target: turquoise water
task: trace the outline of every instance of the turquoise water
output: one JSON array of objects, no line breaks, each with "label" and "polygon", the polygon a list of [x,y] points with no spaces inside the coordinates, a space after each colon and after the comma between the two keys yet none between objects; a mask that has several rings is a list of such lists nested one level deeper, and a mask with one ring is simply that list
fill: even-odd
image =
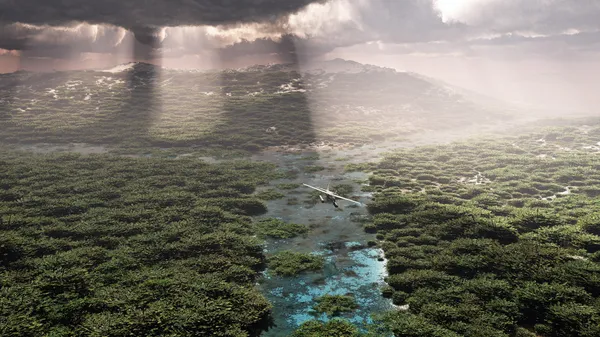
[{"label": "turquoise water", "polygon": [[326,261],[323,271],[288,278],[273,276],[269,276],[267,271],[263,280],[261,286],[267,297],[273,304],[274,308],[273,312],[276,326],[262,336],[287,336],[300,325],[308,320],[315,319],[326,321],[331,318],[324,314],[317,314],[311,311],[316,298],[325,295],[353,295],[359,307],[356,311],[340,316],[361,327],[371,322],[371,314],[391,309],[391,302],[381,296],[380,287],[384,285],[383,280],[386,274],[385,261],[377,261],[382,254],[381,249],[373,248],[366,248],[359,242],[336,243],[336,249],[326,249],[327,244],[321,244],[324,249],[314,252],[324,256]]},{"label": "turquoise water", "polygon": [[[323,255],[326,262],[322,271],[290,277],[270,276],[267,269],[259,283],[260,290],[273,305],[274,327],[262,335],[263,337],[288,336],[304,322],[314,319],[325,321],[332,318],[322,314],[317,314],[312,311],[316,298],[326,295],[352,295],[360,307],[355,311],[339,316],[361,327],[371,322],[371,314],[392,309],[391,301],[381,296],[381,289],[386,272],[384,259],[379,258],[384,255],[380,249],[367,247],[366,242],[375,239],[374,235],[365,233],[362,222],[355,221],[369,216],[366,208],[340,202],[337,209],[328,203],[305,204],[305,200],[310,199],[311,189],[302,187],[284,191],[287,197],[268,201],[268,213],[262,217],[280,219],[286,222],[308,225],[311,229],[307,235],[287,240],[268,240],[264,249],[267,255],[283,250]],[[345,163],[324,158],[320,160],[303,160],[305,154],[288,155],[274,154],[266,154],[255,159],[276,163],[283,170],[294,170],[300,173],[296,178],[273,181],[270,187],[276,187],[278,183],[294,183],[325,187],[331,184],[345,183],[354,186],[353,196],[358,197],[360,202],[367,203],[371,197],[370,193],[361,192],[361,186],[359,182],[368,178],[368,174],[357,172],[344,172]],[[317,173],[306,173],[304,168],[308,165],[319,165],[329,167],[325,171]],[[296,198],[298,203],[289,203],[287,198]],[[340,157],[350,153],[335,153]]]}]

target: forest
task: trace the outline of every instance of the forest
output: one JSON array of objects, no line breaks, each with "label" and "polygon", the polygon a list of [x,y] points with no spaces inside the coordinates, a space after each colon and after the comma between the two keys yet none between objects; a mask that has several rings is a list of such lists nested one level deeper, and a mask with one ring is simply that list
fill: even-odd
[{"label": "forest", "polygon": [[[209,164],[191,156],[123,156],[118,154],[32,153],[2,147],[0,165],[0,336],[259,336],[272,325],[273,306],[255,286],[264,271],[275,277],[288,277],[323,268],[323,259],[317,255],[284,250],[266,254],[264,240],[291,238],[308,234],[309,226],[265,218],[252,218],[267,213],[266,201],[282,198],[300,185],[290,182],[290,172],[269,163],[240,160]],[[567,127],[552,127],[511,137],[484,137],[442,145],[432,145],[396,150],[374,163],[347,163],[346,170],[372,173],[361,189],[374,194],[363,229],[374,236],[368,245],[383,249],[388,273],[381,295],[393,301],[397,309],[372,316],[374,323],[363,331],[343,317],[359,307],[351,295],[315,297],[314,313],[326,315],[327,319],[310,320],[299,326],[292,336],[392,336],[541,337],[600,336],[600,120],[594,119]],[[350,195],[353,186],[341,183],[334,186],[342,195]],[[306,166],[304,174],[314,174],[327,168],[315,164]],[[305,201],[316,202],[318,195],[308,192]],[[280,179],[273,187],[267,183]]]},{"label": "forest", "polygon": [[440,130],[472,124],[482,124],[515,118],[502,110],[471,102],[466,98],[410,74],[381,70],[358,73],[302,73],[294,67],[260,67],[255,69],[197,72],[166,69],[143,63],[137,63],[123,72],[81,71],[68,71],[45,74],[25,72],[0,75],[0,141],[12,144],[59,143],[82,143],[103,145],[122,152],[133,153],[157,147],[177,148],[186,151],[191,147],[218,155],[228,151],[256,152],[267,147],[325,142],[364,144],[385,139],[393,139],[425,129]]},{"label": "forest", "polygon": [[253,285],[267,262],[263,252],[263,240],[256,235],[295,235],[306,230],[300,226],[280,226],[275,232],[263,223],[253,222],[250,216],[265,213],[265,203],[251,195],[257,187],[280,175],[272,164],[235,161],[219,164],[207,164],[196,159],[135,158],[107,155],[80,155],[71,153],[39,155],[24,152],[2,151],[0,157],[0,336],[257,336],[270,325],[271,305]]},{"label": "forest", "polygon": [[[594,124],[548,129],[516,137],[477,139],[443,145],[399,150],[372,164],[348,165],[348,170],[363,170],[373,172],[365,189],[376,192],[374,200],[367,206],[374,219],[364,229],[376,234],[378,246],[384,250],[389,274],[382,294],[403,308],[378,316],[379,325],[395,336],[445,337],[450,336],[484,337],[500,336],[570,336],[591,337],[600,335],[600,124],[596,118]],[[323,331],[334,328],[312,324]]]}]

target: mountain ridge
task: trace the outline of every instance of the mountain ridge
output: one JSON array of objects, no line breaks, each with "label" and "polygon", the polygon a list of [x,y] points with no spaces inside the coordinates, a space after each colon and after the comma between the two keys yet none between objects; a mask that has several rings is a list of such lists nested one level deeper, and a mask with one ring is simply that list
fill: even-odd
[{"label": "mountain ridge", "polygon": [[[137,73],[151,72],[157,74],[162,72],[169,73],[173,72],[181,74],[212,74],[227,73],[231,74],[240,73],[281,72],[296,72],[302,75],[314,75],[337,74],[343,73],[348,74],[366,74],[371,72],[378,73],[403,74],[438,85],[458,94],[466,95],[482,104],[491,104],[503,109],[512,110],[518,109],[516,104],[491,97],[484,94],[449,83],[433,77],[410,71],[399,71],[395,69],[371,64],[365,64],[340,58],[330,59],[300,66],[292,63],[282,63],[258,64],[240,68],[186,69],[165,67],[151,63],[140,61],[122,63],[110,68],[104,68],[80,70],[57,71],[53,73],[89,72],[94,73],[110,73],[115,74],[132,72]],[[33,75],[47,72],[40,72],[20,70],[11,74],[24,74]]]},{"label": "mountain ridge", "polygon": [[[109,69],[47,73],[16,73],[0,77],[0,127],[7,131],[0,139],[22,140],[21,134],[37,141],[57,141],[103,143],[114,141],[181,146],[205,144],[237,146],[255,144],[254,148],[269,146],[326,141],[342,143],[366,143],[390,139],[425,130],[446,130],[468,126],[498,123],[516,117],[508,107],[481,105],[475,95],[411,73],[339,59],[314,64],[307,69],[294,64],[254,66],[240,69],[202,71],[174,70],[143,62],[127,63]],[[233,133],[235,140],[222,141],[226,133]],[[273,127],[279,131],[264,136],[265,130]]]},{"label": "mountain ridge", "polygon": [[433,77],[410,71],[399,71],[393,68],[361,63],[355,61],[338,58],[312,63],[308,65],[300,67],[296,64],[288,63],[272,63],[264,65],[255,65],[238,68],[214,69],[203,70],[191,69],[181,69],[165,67],[145,62],[130,62],[121,64],[109,69],[99,71],[112,73],[131,70],[136,71],[159,71],[163,70],[170,71],[197,73],[217,73],[222,72],[226,73],[247,72],[251,73],[268,71],[297,72],[303,75],[309,74],[318,75],[343,73],[350,74],[357,74],[375,72],[398,74],[406,74],[416,78],[422,80],[436,84],[458,94],[467,95],[483,104],[490,104],[511,110],[518,109],[515,104],[491,97],[484,94],[449,83]]},{"label": "mountain ridge", "polygon": [[243,67],[233,68],[187,69],[168,67],[163,66],[141,61],[129,62],[123,63],[107,69],[100,68],[94,69],[89,69],[89,71],[106,72],[113,72],[124,71],[139,68],[146,69],[150,68],[160,70],[176,71],[193,73],[200,72],[243,72],[274,71],[291,71],[308,72],[318,70],[322,70],[330,73],[345,72],[358,73],[366,71],[399,72],[392,68],[379,66],[370,64],[365,64],[350,60],[336,58],[330,60],[320,61],[303,65],[299,65],[294,63],[280,63],[258,64]]}]

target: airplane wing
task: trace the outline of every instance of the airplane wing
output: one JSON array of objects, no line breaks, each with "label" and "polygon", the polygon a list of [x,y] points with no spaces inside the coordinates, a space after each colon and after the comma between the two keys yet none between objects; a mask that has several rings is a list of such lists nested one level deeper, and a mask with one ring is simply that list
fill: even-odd
[{"label": "airplane wing", "polygon": [[352,202],[357,204],[362,205],[362,203],[358,202],[357,201],[342,197],[324,189],[312,186],[306,184],[302,184],[305,186],[314,189],[323,193],[328,194],[337,198],[340,199]]},{"label": "airplane wing", "polygon": [[340,199],[352,202],[357,204],[361,205],[363,204],[359,202],[354,200],[342,197],[338,195],[336,195],[332,193],[333,196],[339,199]]},{"label": "airplane wing", "polygon": [[324,189],[312,186],[306,184],[302,184],[305,186],[316,190],[327,194],[332,194],[331,191],[328,191]]}]

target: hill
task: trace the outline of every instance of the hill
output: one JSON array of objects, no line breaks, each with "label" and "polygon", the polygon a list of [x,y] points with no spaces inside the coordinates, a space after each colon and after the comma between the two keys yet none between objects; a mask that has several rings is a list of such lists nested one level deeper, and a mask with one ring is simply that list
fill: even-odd
[{"label": "hill", "polygon": [[109,70],[77,71],[46,73],[19,72],[0,76],[0,126],[3,130],[0,141],[11,143],[84,143],[135,146],[201,146],[255,150],[270,146],[324,142],[347,143],[366,143],[385,140],[424,130],[443,130],[481,124],[491,124],[513,118],[512,108],[498,104],[487,105],[475,94],[412,73],[336,59],[302,70],[295,64],[256,66],[240,69],[201,71],[168,69],[145,63],[124,64]]}]

